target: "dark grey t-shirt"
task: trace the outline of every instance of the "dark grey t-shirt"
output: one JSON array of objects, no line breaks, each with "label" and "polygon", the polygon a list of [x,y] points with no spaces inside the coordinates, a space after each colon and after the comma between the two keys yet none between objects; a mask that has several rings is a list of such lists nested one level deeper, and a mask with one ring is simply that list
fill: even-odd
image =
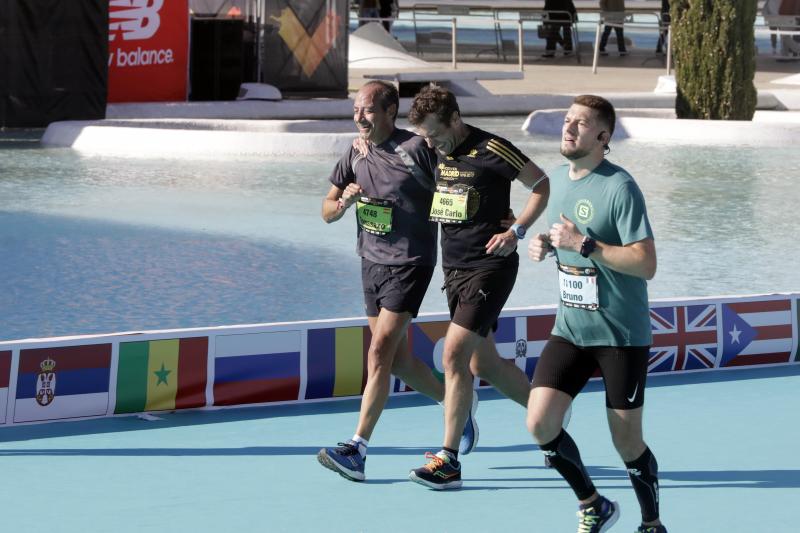
[{"label": "dark grey t-shirt", "polygon": [[[428,147],[423,138],[406,130],[395,129],[390,139],[379,145],[371,145],[366,158],[351,147],[338,162],[328,181],[342,190],[350,183],[358,183],[367,197],[391,201],[392,209],[391,231],[386,235],[377,235],[365,231],[358,225],[357,254],[368,260],[383,265],[427,265],[432,266],[436,264],[436,251],[437,225],[428,220],[435,185],[434,176],[437,158],[434,151]],[[394,149],[398,145],[407,156],[406,161]],[[410,163],[415,169],[414,174],[409,167]]]}]

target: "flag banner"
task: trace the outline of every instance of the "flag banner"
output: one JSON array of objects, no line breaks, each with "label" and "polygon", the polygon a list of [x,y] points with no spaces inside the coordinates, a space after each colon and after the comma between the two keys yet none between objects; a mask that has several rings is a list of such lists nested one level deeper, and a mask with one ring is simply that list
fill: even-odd
[{"label": "flag banner", "polygon": [[205,392],[207,380],[208,336],[191,338],[127,342],[120,343],[117,379],[115,413],[131,413],[164,410],[172,410],[206,406]]},{"label": "flag banner", "polygon": [[[555,313],[549,310],[544,314],[529,316],[520,316],[500,317],[494,336],[498,352],[503,358],[514,361],[515,365],[525,373],[528,379],[532,379],[536,364],[543,348],[550,335],[553,326],[555,322]],[[480,380],[479,386],[490,386],[488,382]]]},{"label": "flag banner", "polygon": [[720,366],[724,367],[754,365],[790,362],[793,341],[791,301],[790,299],[722,303],[722,354]]},{"label": "flag banner", "polygon": [[8,389],[10,381],[11,357],[13,352],[9,351],[0,351],[0,424],[6,424],[6,416],[8,396]]},{"label": "flag banner", "polygon": [[300,330],[275,332],[228,335],[220,335],[215,338],[214,363],[214,405],[231,405],[299,400],[301,370],[300,366],[301,336]]},{"label": "flag banner", "polygon": [[794,318],[793,327],[793,333],[792,335],[794,343],[794,354],[793,361],[800,362],[800,299],[793,299]]},{"label": "flag banner", "polygon": [[717,327],[717,307],[715,303],[698,305],[685,305],[658,307],[650,307],[650,318],[653,341],[650,351],[648,366],[648,372],[655,373],[682,370],[692,370],[717,367],[718,350]]},{"label": "flag banner", "polygon": [[[415,322],[410,325],[408,334],[409,338],[409,349],[413,355],[421,360],[432,369],[433,373],[440,381],[444,381],[442,358],[444,339],[450,321],[429,321],[427,322]],[[392,392],[411,392],[412,388],[396,377],[392,385]]]},{"label": "flag banner", "polygon": [[306,399],[354,396],[362,394],[366,384],[367,370],[367,357],[371,339],[371,334],[368,326],[314,329],[308,331],[307,354],[307,372]]},{"label": "flag banner", "polygon": [[24,349],[20,351],[14,417],[14,422],[25,422],[105,415],[108,409],[111,354],[111,344],[90,345],[46,348]]}]

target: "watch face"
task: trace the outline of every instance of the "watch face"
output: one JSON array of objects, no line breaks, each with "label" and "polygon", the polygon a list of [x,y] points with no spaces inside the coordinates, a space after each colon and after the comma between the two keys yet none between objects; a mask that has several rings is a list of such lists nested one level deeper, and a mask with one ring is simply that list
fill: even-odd
[{"label": "watch face", "polygon": [[526,235],[526,228],[522,226],[520,226],[516,228],[516,232],[517,236],[521,239],[522,238]]}]

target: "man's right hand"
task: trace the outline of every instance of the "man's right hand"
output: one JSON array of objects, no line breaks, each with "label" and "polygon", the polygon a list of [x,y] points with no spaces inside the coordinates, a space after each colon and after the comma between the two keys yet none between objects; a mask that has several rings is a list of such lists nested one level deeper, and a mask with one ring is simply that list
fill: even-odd
[{"label": "man's right hand", "polygon": [[553,251],[553,248],[550,243],[548,234],[540,233],[532,237],[528,246],[528,255],[531,260],[535,262],[540,262],[544,260],[549,252]]},{"label": "man's right hand", "polygon": [[345,209],[357,201],[362,194],[362,189],[358,184],[354,183],[349,183],[346,187],[342,193],[341,200],[343,204]]}]

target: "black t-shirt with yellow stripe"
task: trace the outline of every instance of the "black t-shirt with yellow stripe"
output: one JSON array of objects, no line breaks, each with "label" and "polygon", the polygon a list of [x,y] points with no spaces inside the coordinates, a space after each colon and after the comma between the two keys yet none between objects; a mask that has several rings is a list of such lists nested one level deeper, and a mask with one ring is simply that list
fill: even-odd
[{"label": "black t-shirt with yellow stripe", "polygon": [[469,189],[469,220],[462,223],[442,223],[442,254],[444,267],[465,269],[482,268],[497,268],[518,263],[519,258],[516,252],[506,257],[487,254],[485,247],[492,235],[506,231],[499,222],[507,217],[510,204],[510,185],[529,159],[507,140],[469,125],[470,134],[448,157],[440,155],[436,172],[437,189]]}]

